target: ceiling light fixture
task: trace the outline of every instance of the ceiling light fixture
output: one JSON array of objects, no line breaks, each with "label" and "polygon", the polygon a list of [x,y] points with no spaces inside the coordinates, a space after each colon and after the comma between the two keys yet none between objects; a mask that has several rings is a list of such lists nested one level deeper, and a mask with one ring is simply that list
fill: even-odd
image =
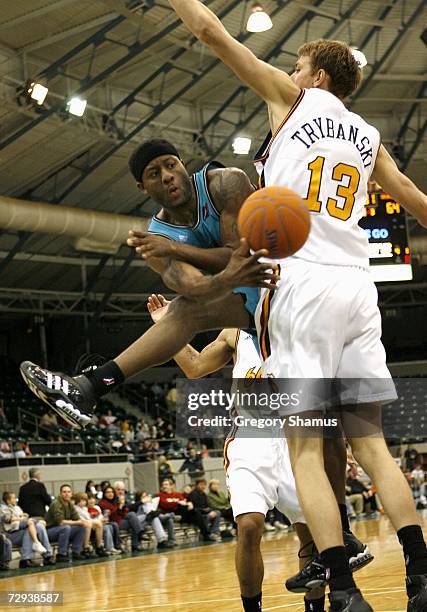
[{"label": "ceiling light fixture", "polygon": [[360,68],[364,68],[368,63],[367,59],[364,53],[361,51],[356,47],[352,47],[352,53],[356,61],[359,65]]},{"label": "ceiling light fixture", "polygon": [[37,102],[38,105],[42,105],[46,98],[48,92],[48,88],[39,83],[35,82],[31,82],[27,90],[28,93],[33,100]]},{"label": "ceiling light fixture", "polygon": [[87,105],[87,100],[82,99],[77,97],[72,97],[67,103],[67,109],[69,113],[79,117],[83,116]]},{"label": "ceiling light fixture", "polygon": [[249,153],[252,143],[252,142],[251,138],[245,137],[236,137],[233,142],[233,150],[236,155],[246,155]]},{"label": "ceiling light fixture", "polygon": [[270,17],[264,10],[261,5],[257,3],[252,9],[252,11],[247,23],[247,29],[249,32],[258,33],[270,30],[273,26],[273,23]]}]

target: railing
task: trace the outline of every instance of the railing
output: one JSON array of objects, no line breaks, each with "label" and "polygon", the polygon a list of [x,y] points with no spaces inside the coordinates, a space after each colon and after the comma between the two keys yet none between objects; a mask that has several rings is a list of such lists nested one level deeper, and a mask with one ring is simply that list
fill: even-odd
[{"label": "railing", "polygon": [[126,462],[131,460],[129,454],[117,454],[79,454],[75,455],[71,454],[61,455],[35,455],[19,458],[0,459],[0,467],[20,467],[61,464],[100,463],[107,463]]},{"label": "railing", "polygon": [[[25,425],[30,426],[37,437],[39,436],[41,429],[43,433],[50,434],[57,436],[59,431],[55,428],[39,424],[42,418],[21,407],[18,410],[18,424],[20,429],[25,429]],[[61,436],[70,441],[80,436],[72,431],[74,430],[66,430],[61,427]]]}]

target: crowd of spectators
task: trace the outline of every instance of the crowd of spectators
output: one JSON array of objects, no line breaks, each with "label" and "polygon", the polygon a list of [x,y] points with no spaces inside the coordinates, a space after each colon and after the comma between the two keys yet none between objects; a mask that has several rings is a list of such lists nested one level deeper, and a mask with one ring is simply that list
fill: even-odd
[{"label": "crowd of spectators", "polygon": [[[197,526],[201,539],[205,541],[219,541],[234,534],[234,523],[228,496],[220,490],[219,481],[213,480],[208,484],[204,478],[198,478],[194,484],[185,486],[182,491],[178,491],[173,478],[163,478],[159,492],[152,496],[146,490],[133,493],[126,491],[125,483],[104,481],[98,484],[91,480],[86,483],[85,491],[74,491],[68,483],[61,484],[59,495],[55,498],[51,497],[41,479],[39,468],[30,468],[29,481],[21,486],[17,497],[13,491],[5,491],[2,496],[3,502],[0,506],[0,570],[8,570],[12,546],[20,548],[20,568],[34,567],[35,555],[41,555],[43,565],[53,565],[59,562],[67,562],[71,559],[76,562],[96,557],[106,557],[124,552],[123,535],[127,533],[130,537],[132,553],[145,549],[144,540],[155,538],[157,549],[166,549],[176,546],[175,532],[176,524],[181,523]],[[230,522],[230,528],[220,532],[221,516]],[[55,557],[52,547],[53,542],[58,546]]]}]

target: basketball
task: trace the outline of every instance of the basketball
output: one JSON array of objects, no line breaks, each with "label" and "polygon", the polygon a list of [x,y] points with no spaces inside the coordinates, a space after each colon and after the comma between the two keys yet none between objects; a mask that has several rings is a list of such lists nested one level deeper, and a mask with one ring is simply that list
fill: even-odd
[{"label": "basketball", "polygon": [[240,236],[247,239],[250,248],[255,251],[262,249],[267,249],[271,257],[277,259],[293,255],[304,245],[309,235],[311,223],[308,210],[301,197],[293,191],[284,187],[270,186],[257,191],[248,197],[241,208],[238,218],[238,227]]}]

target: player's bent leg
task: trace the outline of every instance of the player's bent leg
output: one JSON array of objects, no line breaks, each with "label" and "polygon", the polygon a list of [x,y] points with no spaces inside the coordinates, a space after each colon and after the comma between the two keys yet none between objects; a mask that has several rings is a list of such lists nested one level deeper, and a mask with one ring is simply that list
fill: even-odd
[{"label": "player's bent leg", "polygon": [[83,428],[90,423],[97,400],[118,386],[128,377],[140,371],[168,361],[188,343],[198,332],[229,327],[239,327],[244,328],[250,326],[250,316],[244,305],[243,297],[239,294],[230,294],[223,299],[215,301],[214,306],[197,302],[181,296],[174,300],[167,314],[156,324],[113,361],[108,362],[95,370],[88,376],[82,375],[74,377],[58,372],[53,372],[27,361],[21,364],[21,373],[30,390],[58,413],[63,418],[73,426]]},{"label": "player's bent leg", "polygon": [[254,607],[250,608],[250,601],[247,606],[245,600],[255,599],[262,591],[262,585],[264,574],[264,567],[261,553],[260,544],[264,528],[265,517],[263,513],[251,512],[237,516],[236,520],[238,527],[238,535],[235,560],[237,573],[240,585],[242,599],[246,610],[260,610],[261,606],[254,601]]},{"label": "player's bent leg", "polygon": [[167,314],[114,360],[122,372],[125,378],[129,377],[145,369],[164,363],[180,351],[198,332],[227,328],[247,328],[250,324],[250,316],[244,305],[241,295],[231,294],[213,303],[203,303],[181,296],[172,301]]}]

